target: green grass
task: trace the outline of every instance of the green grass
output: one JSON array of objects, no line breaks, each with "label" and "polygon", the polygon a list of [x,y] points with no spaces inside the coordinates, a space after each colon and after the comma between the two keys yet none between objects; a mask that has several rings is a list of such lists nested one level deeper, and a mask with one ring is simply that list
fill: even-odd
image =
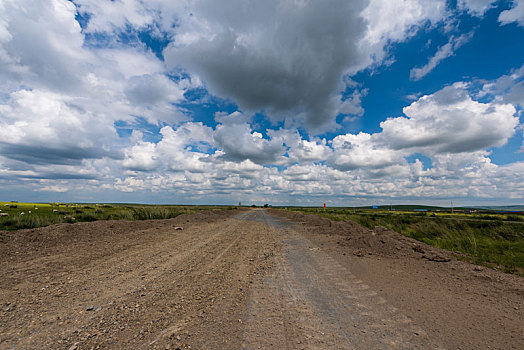
[{"label": "green grass", "polygon": [[404,235],[437,247],[453,251],[464,253],[467,260],[482,265],[499,268],[506,272],[515,273],[524,277],[524,224],[520,223],[507,222],[503,220],[521,221],[522,216],[516,215],[510,218],[504,214],[490,215],[488,219],[483,217],[459,215],[453,216],[439,216],[432,213],[384,212],[374,212],[366,210],[342,209],[294,208],[288,210],[319,215],[336,221],[345,220],[351,220],[371,229],[377,226],[384,226]]},{"label": "green grass", "polygon": [[58,203],[26,203],[0,202],[0,213],[4,213],[8,216],[0,216],[0,230],[12,230],[41,227],[59,223],[87,222],[101,220],[136,220],[169,219],[185,213],[193,213],[201,210],[210,209],[223,208],[216,206],[190,206],[156,205],[86,204]]}]

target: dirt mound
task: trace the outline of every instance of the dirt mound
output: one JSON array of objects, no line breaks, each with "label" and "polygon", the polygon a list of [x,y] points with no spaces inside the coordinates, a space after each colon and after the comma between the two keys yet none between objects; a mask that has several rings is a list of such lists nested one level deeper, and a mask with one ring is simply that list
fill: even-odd
[{"label": "dirt mound", "polygon": [[280,210],[271,210],[271,214],[289,219],[297,223],[306,225],[306,226],[319,228],[317,233],[322,234],[326,234],[341,233],[345,234],[354,233],[369,233],[370,230],[352,221],[333,221],[327,218],[311,214],[305,214],[297,212],[292,212]]},{"label": "dirt mound", "polygon": [[439,262],[445,262],[450,261],[452,257],[452,253],[426,244],[404,236],[396,232],[385,227],[377,226],[374,230],[370,230],[352,221],[333,221],[327,218],[311,214],[305,214],[278,210],[274,210],[270,213],[286,218],[303,225],[312,233],[316,234],[329,235],[335,236],[338,244],[347,248],[353,254],[358,256],[371,255],[377,255],[387,257],[409,257],[434,261]]},{"label": "dirt mound", "polygon": [[180,223],[188,222],[211,223],[219,220],[223,220],[228,217],[234,215],[238,214],[238,210],[231,210],[215,209],[213,210],[206,210],[191,214],[184,214],[180,215],[173,219],[175,222]]},{"label": "dirt mound", "polygon": [[366,234],[357,234],[349,235],[346,239],[346,245],[353,248],[356,248],[355,255],[371,254],[375,254],[388,257],[401,257],[399,256],[418,258],[439,262],[446,262],[451,260],[452,254],[449,252],[426,244],[404,236],[396,232],[384,227],[378,226],[373,230]]}]

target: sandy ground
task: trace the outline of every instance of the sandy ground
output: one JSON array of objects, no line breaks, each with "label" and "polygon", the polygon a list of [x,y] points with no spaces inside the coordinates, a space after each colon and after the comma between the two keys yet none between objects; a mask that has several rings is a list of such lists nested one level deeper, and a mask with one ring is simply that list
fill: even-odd
[{"label": "sandy ground", "polygon": [[88,349],[107,348],[138,349],[266,349],[521,349],[524,342],[524,323],[523,319],[524,279],[459,261],[451,254],[408,239],[385,229],[368,230],[351,222],[337,223],[312,216],[260,209],[243,211],[231,210],[205,212],[164,220],[130,222],[122,221],[64,224],[39,229],[0,233],[0,349]]}]

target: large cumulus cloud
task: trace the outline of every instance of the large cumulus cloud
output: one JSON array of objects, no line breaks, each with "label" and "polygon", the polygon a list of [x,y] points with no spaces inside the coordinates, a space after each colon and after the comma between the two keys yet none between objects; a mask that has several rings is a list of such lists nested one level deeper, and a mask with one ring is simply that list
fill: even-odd
[{"label": "large cumulus cloud", "polygon": [[116,132],[111,124],[100,123],[97,115],[77,105],[74,99],[69,99],[59,94],[35,90],[18,90],[9,96],[8,104],[0,105],[0,151],[4,157],[32,163],[44,163],[61,164],[80,163],[83,159],[98,158],[105,156],[119,157],[111,141],[116,138]]},{"label": "large cumulus cloud", "polygon": [[209,0],[167,2],[159,0],[146,1],[128,0],[117,3],[105,0],[92,1],[74,0],[80,12],[89,18],[85,31],[92,33],[121,33],[130,27],[136,30],[149,30],[152,34],[171,39],[171,43],[163,53],[169,66],[184,69],[201,77],[212,94],[234,100],[245,112],[264,111],[273,119],[294,119],[313,132],[336,128],[335,117],[340,113],[362,115],[360,104],[349,108],[340,94],[344,88],[344,75],[351,75],[365,68],[380,64],[388,55],[388,46],[393,42],[401,42],[412,36],[427,22],[435,24],[446,17],[446,2],[442,0],[405,0],[393,2],[384,0],[360,0],[354,1],[332,0],[328,2],[316,0],[298,1],[291,0],[281,1],[230,0],[217,2]]},{"label": "large cumulus cloud", "polygon": [[16,88],[17,83],[23,82],[29,85],[49,88],[63,91],[75,89],[82,84],[82,78],[76,74],[77,70],[85,68],[85,58],[90,56],[90,52],[83,48],[84,39],[80,26],[74,17],[75,7],[73,3],[64,0],[48,1],[15,1],[9,0],[0,2],[0,11],[2,15],[0,21],[0,77],[3,81],[4,88]]},{"label": "large cumulus cloud", "polygon": [[514,133],[519,121],[515,115],[516,109],[512,104],[484,103],[473,100],[462,83],[447,87],[431,95],[424,96],[409,106],[404,108],[405,117],[395,118],[390,118],[380,124],[383,130],[377,137],[377,141],[394,149],[416,149],[431,153],[459,153],[485,149],[496,146],[502,146]]},{"label": "large cumulus cloud", "polygon": [[483,103],[473,100],[465,83],[457,83],[440,90],[433,94],[422,97],[403,109],[405,116],[389,118],[379,124],[383,131],[372,134],[363,133],[339,135],[332,140],[331,145],[334,151],[327,161],[335,167],[344,170],[389,168],[390,172],[395,170],[390,167],[406,165],[405,158],[413,154],[423,154],[433,158],[445,154],[467,154],[471,152],[484,152],[488,149],[504,145],[515,133],[519,122],[515,107],[511,104],[495,102]]},{"label": "large cumulus cloud", "polygon": [[393,6],[387,1],[355,1],[333,0],[328,5],[323,1],[263,1],[236,1],[218,2],[201,0],[193,2],[187,12],[181,16],[176,32],[177,39],[164,52],[169,65],[185,68],[201,77],[207,84],[210,91],[220,96],[233,99],[243,110],[254,111],[262,110],[277,119],[287,118],[303,120],[310,130],[334,126],[334,116],[345,111],[340,94],[340,85],[344,74],[352,74],[375,63],[379,63],[385,56],[384,46],[392,41],[401,41],[413,33],[416,27],[428,20],[436,21],[441,18],[445,6],[443,1],[406,0]]},{"label": "large cumulus cloud", "polygon": [[[359,16],[365,5],[365,1],[341,1],[334,1],[328,6],[320,1],[297,2],[293,1],[275,2],[271,1],[262,6],[254,5],[259,1],[249,1],[239,5],[233,1],[223,4],[198,2],[197,11],[186,18],[182,18],[179,36],[191,38],[176,42],[165,51],[166,61],[175,66],[181,66],[199,75],[208,85],[210,90],[220,96],[234,99],[243,110],[265,110],[271,115],[290,115],[303,114],[307,124],[317,126],[332,118],[337,109],[337,88],[342,74],[347,70],[363,65],[366,58],[359,50],[358,45],[366,30],[366,22]],[[201,33],[194,39],[190,30],[195,26],[195,22],[208,28],[207,32]],[[218,16],[208,8],[221,7]],[[240,7],[246,10],[239,13],[233,9]]]}]

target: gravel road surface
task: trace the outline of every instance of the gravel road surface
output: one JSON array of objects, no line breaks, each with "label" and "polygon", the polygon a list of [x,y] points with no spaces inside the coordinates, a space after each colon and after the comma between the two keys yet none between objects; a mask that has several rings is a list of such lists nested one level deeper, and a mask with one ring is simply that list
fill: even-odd
[{"label": "gravel road surface", "polygon": [[458,261],[454,255],[408,239],[385,229],[367,230],[353,223],[334,223],[325,219],[273,210],[254,209],[211,211],[164,220],[146,221],[102,221],[90,223],[62,224],[39,229],[0,233],[0,349],[7,349],[188,349],[521,349],[524,342],[524,324],[522,312],[524,293],[523,278]]}]

